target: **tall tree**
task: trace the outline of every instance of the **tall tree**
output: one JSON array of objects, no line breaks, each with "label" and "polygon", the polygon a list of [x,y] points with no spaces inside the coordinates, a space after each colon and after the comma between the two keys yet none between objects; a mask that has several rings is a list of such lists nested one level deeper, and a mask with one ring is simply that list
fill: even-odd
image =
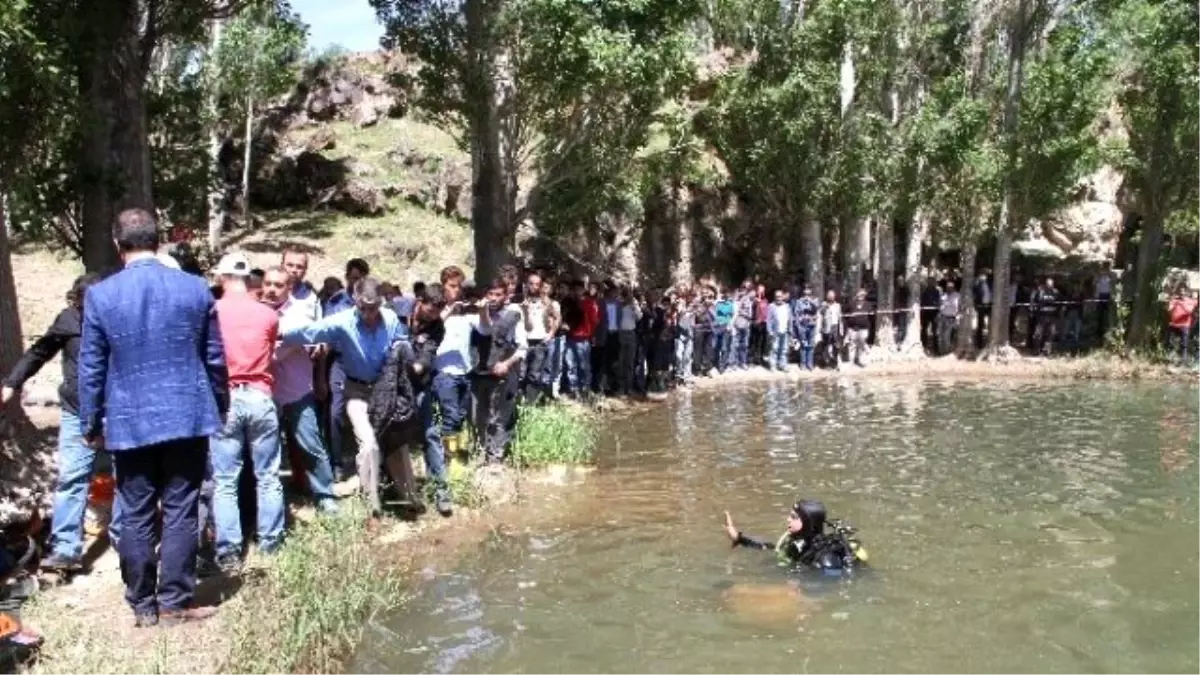
[{"label": "tall tree", "polygon": [[[259,0],[225,23],[219,39],[213,38],[210,86],[215,89],[209,93],[219,101],[218,117],[209,122],[217,129],[243,128],[243,153],[241,191],[243,225],[250,228],[250,198],[255,122],[257,113],[265,103],[286,93],[296,84],[295,66],[304,54],[308,28],[291,9],[289,5],[275,0]],[[219,251],[219,236],[214,239],[210,226],[210,247]],[[221,19],[214,19],[214,35],[220,23]]]},{"label": "tall tree", "polygon": [[570,211],[584,222],[596,203],[611,202],[614,187],[624,184],[614,166],[630,169],[658,117],[655,113],[680,90],[690,65],[681,35],[699,6],[692,0],[648,4],[631,0],[596,4],[577,0],[464,0],[461,4],[408,0],[370,0],[387,29],[383,44],[420,58],[421,108],[436,121],[465,132],[459,141],[472,155],[472,221],[477,279],[486,281],[514,253],[517,224],[536,213],[548,225]]},{"label": "tall tree", "polygon": [[1111,27],[1125,60],[1121,65],[1121,85],[1118,102],[1127,122],[1128,150],[1123,165],[1141,223],[1136,264],[1136,286],[1133,313],[1126,343],[1133,348],[1141,348],[1153,340],[1150,329],[1158,298],[1157,281],[1161,268],[1163,232],[1172,222],[1195,232],[1198,194],[1197,166],[1200,159],[1200,78],[1198,72],[1200,33],[1196,4],[1182,0],[1128,0],[1120,4],[1112,16]]},{"label": "tall tree", "polygon": [[[13,0],[0,6],[0,142],[6,150],[0,157],[0,372],[8,373],[23,351],[22,330],[13,270],[6,196],[13,177],[30,159],[38,137],[50,120],[54,87],[44,85],[57,76],[57,64],[51,51],[34,29],[40,17],[35,3]],[[0,475],[0,528],[29,515],[23,509],[41,500],[50,488],[51,471],[35,458],[38,447],[29,437],[32,426],[18,398],[0,407]]]},{"label": "tall tree", "polygon": [[1110,76],[1110,51],[1097,26],[1097,3],[1089,2],[1057,4],[1048,0],[1018,0],[1008,28],[1010,39],[1002,124],[999,132],[1005,157],[1004,186],[996,238],[993,285],[993,305],[990,319],[988,355],[1010,355],[1008,286],[1012,241],[1031,218],[1047,218],[1068,203],[1074,185],[1099,165],[1101,147],[1097,132],[1097,120],[1112,91],[1106,84]]}]

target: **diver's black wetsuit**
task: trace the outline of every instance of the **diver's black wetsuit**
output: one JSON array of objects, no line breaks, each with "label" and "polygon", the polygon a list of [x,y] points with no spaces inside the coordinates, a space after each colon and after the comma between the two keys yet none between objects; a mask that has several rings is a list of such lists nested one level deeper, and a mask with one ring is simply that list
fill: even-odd
[{"label": "diver's black wetsuit", "polygon": [[787,532],[774,544],[746,536],[739,532],[734,545],[763,550],[774,550],[782,562],[798,567],[809,567],[835,574],[852,571],[865,566],[866,552],[859,542],[852,537],[854,530],[840,521],[826,522],[824,508],[817,505],[802,502],[796,506],[803,509],[804,530],[798,534]]}]

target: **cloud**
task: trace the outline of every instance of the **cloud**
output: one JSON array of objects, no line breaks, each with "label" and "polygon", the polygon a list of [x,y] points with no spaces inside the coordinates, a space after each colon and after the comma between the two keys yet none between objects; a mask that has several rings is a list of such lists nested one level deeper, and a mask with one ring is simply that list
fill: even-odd
[{"label": "cloud", "polygon": [[352,51],[364,51],[377,49],[384,29],[376,20],[374,11],[366,0],[293,0],[292,7],[310,27],[309,44],[318,50],[334,44],[340,45]]}]

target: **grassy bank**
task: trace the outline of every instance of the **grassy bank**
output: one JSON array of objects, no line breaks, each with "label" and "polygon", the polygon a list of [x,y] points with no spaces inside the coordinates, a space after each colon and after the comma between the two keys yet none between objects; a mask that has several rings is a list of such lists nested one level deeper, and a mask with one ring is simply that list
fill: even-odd
[{"label": "grassy bank", "polygon": [[520,409],[511,449],[511,462],[519,468],[536,468],[562,464],[586,464],[592,461],[599,425],[596,413],[582,406],[565,403],[554,403],[544,406],[525,406]]},{"label": "grassy bank", "polygon": [[[134,629],[112,553],[103,558],[108,564],[68,586],[43,593],[23,613],[27,622],[47,636],[40,660],[29,669],[34,673],[95,672],[134,673],[304,672],[335,672],[357,643],[364,625],[374,615],[398,606],[407,574],[405,557],[364,529],[365,511],[358,499],[344,500],[342,514],[297,524],[279,553],[269,558],[251,557],[238,585],[227,580],[206,580],[197,591],[197,602],[207,604],[223,599],[218,616],[207,622],[173,628]],[[601,418],[581,406],[555,404],[521,409],[510,461],[524,471],[554,465],[590,462]],[[496,493],[518,489],[515,472],[505,472],[499,488],[494,476],[460,464],[450,477],[459,506],[469,509],[502,498]],[[457,519],[443,520],[435,516],[425,525],[454,528]],[[399,531],[412,526],[390,519],[384,527]]]},{"label": "grassy bank", "polygon": [[298,525],[276,557],[250,559],[239,589],[222,580],[205,581],[197,595],[233,594],[213,620],[175,628],[136,629],[118,590],[119,578],[105,579],[108,592],[81,598],[73,612],[58,601],[71,587],[42,595],[26,613],[29,621],[47,635],[41,658],[31,669],[32,673],[99,672],[128,673],[303,672],[332,672],[357,642],[366,618],[395,606],[400,596],[403,574],[372,551],[373,538],[364,528],[365,511],[356,500],[345,502],[342,514]]},{"label": "grassy bank", "polygon": [[230,607],[223,609],[223,620],[230,639],[228,655],[220,670],[228,672],[332,672],[358,642],[364,622],[376,613],[395,607],[400,598],[402,575],[372,550],[372,539],[363,526],[365,508],[354,499],[338,517],[318,519],[297,529],[284,547],[261,574],[251,577]]}]

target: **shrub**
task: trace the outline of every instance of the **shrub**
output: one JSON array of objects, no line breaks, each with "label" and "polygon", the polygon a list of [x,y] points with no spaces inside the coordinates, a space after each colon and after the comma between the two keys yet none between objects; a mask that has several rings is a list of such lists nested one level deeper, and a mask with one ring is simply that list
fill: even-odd
[{"label": "shrub", "polygon": [[551,404],[542,406],[523,406],[519,409],[516,428],[511,447],[511,462],[518,467],[536,467],[557,464],[580,464],[590,462],[595,445],[597,425],[593,414],[581,407],[564,404]]}]

